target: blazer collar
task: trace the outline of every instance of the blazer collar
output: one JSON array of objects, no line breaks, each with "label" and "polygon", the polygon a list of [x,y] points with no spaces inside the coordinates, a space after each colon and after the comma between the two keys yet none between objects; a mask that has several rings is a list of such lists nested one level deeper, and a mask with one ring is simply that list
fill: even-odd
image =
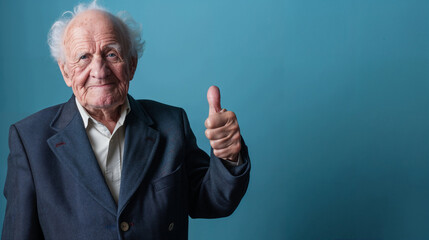
[{"label": "blazer collar", "polygon": [[72,97],[66,103],[61,106],[56,115],[52,121],[50,126],[55,130],[58,132],[65,128],[71,121],[75,116],[75,115],[79,113],[75,102],[75,97],[73,94]]},{"label": "blazer collar", "polygon": [[137,190],[144,182],[146,178],[147,184],[150,179],[149,169],[153,160],[155,159],[156,151],[160,138],[160,133],[154,128],[154,123],[142,105],[130,96],[128,96],[131,109],[131,111],[127,116],[125,123],[126,128],[125,133],[125,145],[121,178],[121,184],[118,205],[119,215],[128,203],[130,199]]}]

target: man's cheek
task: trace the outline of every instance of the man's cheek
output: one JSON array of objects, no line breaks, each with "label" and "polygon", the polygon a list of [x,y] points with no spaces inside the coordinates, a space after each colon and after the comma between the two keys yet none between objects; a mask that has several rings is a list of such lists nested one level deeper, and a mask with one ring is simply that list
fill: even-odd
[{"label": "man's cheek", "polygon": [[72,78],[72,82],[74,80],[76,73],[75,75],[76,71],[76,66],[74,65],[68,65],[67,69],[69,70],[67,71],[70,78],[71,80]]},{"label": "man's cheek", "polygon": [[87,72],[83,71],[77,72],[79,71],[76,71],[72,74],[74,74],[75,84],[79,85],[80,87],[84,87],[86,83],[89,76]]}]

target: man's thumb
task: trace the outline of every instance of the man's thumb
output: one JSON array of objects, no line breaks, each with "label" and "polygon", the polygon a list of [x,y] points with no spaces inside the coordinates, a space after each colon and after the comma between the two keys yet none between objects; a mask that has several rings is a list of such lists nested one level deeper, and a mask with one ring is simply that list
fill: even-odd
[{"label": "man's thumb", "polygon": [[207,94],[207,98],[209,106],[209,115],[216,113],[221,111],[220,98],[220,93],[219,88],[215,86],[211,86],[208,90]]}]

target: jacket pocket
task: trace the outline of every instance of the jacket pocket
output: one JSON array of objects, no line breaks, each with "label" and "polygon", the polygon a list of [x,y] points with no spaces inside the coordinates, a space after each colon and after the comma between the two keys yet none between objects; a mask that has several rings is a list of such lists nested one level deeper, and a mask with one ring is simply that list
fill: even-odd
[{"label": "jacket pocket", "polygon": [[153,185],[154,192],[157,192],[164,189],[168,188],[173,187],[179,183],[181,179],[182,168],[182,164],[180,164],[177,168],[176,170],[175,170],[171,173],[167,175],[157,179],[152,182],[152,187]]}]

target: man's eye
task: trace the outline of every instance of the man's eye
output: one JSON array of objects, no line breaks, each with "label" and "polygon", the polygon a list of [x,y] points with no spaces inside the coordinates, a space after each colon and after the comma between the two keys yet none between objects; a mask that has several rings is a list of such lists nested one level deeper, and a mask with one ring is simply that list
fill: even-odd
[{"label": "man's eye", "polygon": [[83,55],[79,57],[80,60],[84,60],[88,58],[88,56],[87,55]]},{"label": "man's eye", "polygon": [[107,57],[112,58],[116,57],[118,56],[114,53],[109,53],[107,56]]}]

